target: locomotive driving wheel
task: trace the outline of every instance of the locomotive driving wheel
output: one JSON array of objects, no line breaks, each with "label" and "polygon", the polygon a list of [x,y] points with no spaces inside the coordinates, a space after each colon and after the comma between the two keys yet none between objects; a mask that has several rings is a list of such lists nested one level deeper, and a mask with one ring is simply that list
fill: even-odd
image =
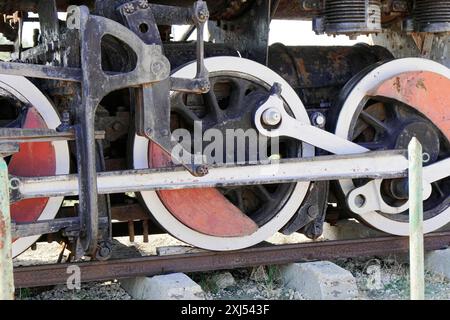
[{"label": "locomotive driving wheel", "polygon": [[[1,126],[11,128],[39,128],[56,129],[61,123],[58,115],[54,107],[41,91],[33,85],[30,81],[23,77],[0,75],[0,97],[1,105],[0,112]],[[67,142],[62,141],[48,142],[21,143],[19,152],[5,159],[8,165],[8,172],[13,175],[31,177],[38,176],[50,176],[69,173],[69,154]],[[39,198],[22,200],[11,204],[10,211],[12,220],[16,222],[30,222],[42,220],[54,219],[63,201],[63,196],[53,198]],[[13,239],[12,250],[13,258],[23,252],[37,240],[40,236],[32,236],[17,239]]]},{"label": "locomotive driving wheel", "polygon": [[[241,249],[259,243],[279,231],[292,217],[300,206],[309,188],[308,182],[272,185],[244,186],[163,191],[155,192],[142,192],[141,196],[152,215],[163,228],[178,239],[204,249],[220,251]],[[272,85],[276,82],[281,83],[283,88],[282,96],[286,110],[296,118],[308,122],[309,118],[299,98],[287,83],[278,75],[264,66],[248,60],[234,57],[217,57],[204,60],[210,74],[211,91],[203,96],[183,93],[171,93],[172,130],[182,128],[194,131],[194,123],[201,124],[203,134],[211,128],[223,135],[224,142],[228,130],[242,130],[238,135],[249,130],[256,132],[253,123],[253,114],[262,98],[267,96]],[[271,142],[258,143],[264,150],[259,149],[256,155],[248,150],[244,150],[244,162],[251,160],[263,160],[261,157],[264,152],[271,158],[294,158],[314,155],[314,149],[293,139],[280,139],[276,155],[270,148]],[[135,168],[161,167],[170,166],[170,157],[147,139],[135,136],[133,157]],[[196,72],[196,64],[192,63],[173,73],[174,77],[193,78]],[[239,155],[229,153],[229,144],[223,154],[224,163],[237,162]],[[247,143],[246,148],[252,148]]]},{"label": "locomotive driving wheel", "polygon": [[[423,162],[425,167],[450,157],[450,136],[449,113],[450,97],[447,92],[450,88],[450,70],[444,66],[428,60],[417,58],[407,58],[393,61],[367,69],[350,81],[342,92],[337,110],[340,110],[335,131],[336,135],[351,140],[372,150],[406,149],[412,137],[416,136],[423,146]],[[382,180],[378,186],[380,198],[390,210],[386,212],[380,210],[358,213],[357,218],[384,232],[397,235],[409,235],[408,198],[408,186],[407,179]],[[432,189],[431,196],[424,201],[424,232],[432,232],[450,223],[450,180],[448,177],[431,183]],[[357,187],[364,185],[368,181],[354,180],[341,180],[338,185],[346,196]],[[347,199],[347,205],[354,211],[365,204],[366,199],[356,197]]]}]

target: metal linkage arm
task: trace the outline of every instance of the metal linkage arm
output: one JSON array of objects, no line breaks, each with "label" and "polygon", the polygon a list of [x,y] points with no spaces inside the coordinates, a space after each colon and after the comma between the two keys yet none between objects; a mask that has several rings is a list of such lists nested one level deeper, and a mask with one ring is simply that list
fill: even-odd
[{"label": "metal linkage arm", "polygon": [[[103,194],[119,193],[135,191],[173,190],[177,189],[234,186],[239,185],[249,185],[283,183],[299,181],[310,181],[364,178],[395,178],[407,176],[408,161],[404,151],[381,151],[361,154],[340,156],[325,156],[309,158],[287,160],[276,163],[211,167],[209,174],[203,177],[194,177],[181,167],[113,172],[102,172],[97,174],[98,193]],[[12,177],[15,182],[11,194],[12,202],[28,198],[66,196],[77,195],[79,191],[78,185],[80,181],[77,175],[62,175],[49,177]]]},{"label": "metal linkage arm", "polygon": [[196,43],[197,49],[197,73],[194,79],[171,78],[171,88],[173,91],[177,91],[197,93],[207,93],[210,89],[210,84],[207,70],[204,63],[204,34],[205,26],[209,18],[209,12],[206,1],[195,1],[192,7],[188,8],[184,8],[169,6],[152,4],[151,6],[154,18],[157,24],[166,24],[170,25],[177,24],[181,24],[194,25],[197,30],[197,39]]},{"label": "metal linkage arm", "polygon": [[[276,83],[272,88],[272,93],[261,105],[255,113],[254,119],[256,127],[261,134],[270,137],[276,137],[285,136],[309,143],[314,146],[335,154],[363,154],[369,152],[369,149],[326,131],[313,126],[309,123],[303,123],[289,115],[284,108],[284,103],[279,94],[282,90],[281,85]],[[356,188],[347,195],[347,203],[352,212],[362,215],[371,211],[380,210],[385,213],[392,214],[398,214],[408,209],[409,203],[407,202],[400,206],[395,207],[385,202],[381,194],[382,179],[375,179],[358,188]],[[432,193],[431,183],[445,178],[449,176],[450,159],[445,159],[424,168],[424,199],[428,199]]]},{"label": "metal linkage arm", "polygon": [[0,62],[0,74],[29,77],[33,78],[48,79],[65,81],[74,82],[82,82],[82,73],[80,69],[76,68],[49,66],[29,64],[22,63],[8,62]]},{"label": "metal linkage arm", "polygon": [[[169,154],[178,143],[171,139],[170,129],[170,90],[198,93],[206,93],[210,88],[208,73],[204,65],[204,51],[203,30],[209,16],[206,2],[197,0],[191,8],[183,8],[161,5],[150,4],[146,1],[138,0],[128,2],[118,7],[119,12],[128,28],[134,32],[146,45],[157,44],[162,44],[157,24],[162,19],[170,20],[170,24],[176,24],[179,19],[184,23],[196,25],[198,30],[197,53],[197,73],[194,79],[176,78],[165,79],[150,86],[145,85],[131,91],[132,100],[135,107],[135,126],[136,134],[150,139]],[[182,158],[173,154],[174,159],[184,165],[186,169],[194,175],[201,175],[207,171],[202,162],[196,163],[193,155]],[[186,149],[184,155],[191,154]],[[191,159],[186,162],[182,159]]]},{"label": "metal linkage arm", "polygon": [[[10,128],[0,128],[0,139],[2,143],[8,142],[13,143],[36,142],[59,141],[66,141],[75,140],[75,131],[69,131],[59,132],[55,130],[38,128],[34,129]],[[100,139],[100,140],[105,138],[105,131],[95,131],[95,139]]]}]

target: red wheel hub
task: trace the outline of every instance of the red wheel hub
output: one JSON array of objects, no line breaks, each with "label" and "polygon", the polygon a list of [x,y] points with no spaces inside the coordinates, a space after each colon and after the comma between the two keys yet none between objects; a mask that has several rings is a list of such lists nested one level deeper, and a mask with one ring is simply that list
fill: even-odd
[{"label": "red wheel hub", "polygon": [[[202,188],[200,189],[166,190],[158,192],[158,196],[169,211],[181,222],[192,229],[205,234],[220,237],[234,237],[250,235],[255,232],[258,228],[255,222],[248,217],[235,206],[215,188]],[[154,143],[149,143],[149,167],[158,168],[171,166],[171,160],[170,156]]]},{"label": "red wheel hub", "polygon": [[377,88],[371,95],[391,98],[404,103],[414,108],[425,116],[437,126],[448,139],[450,139],[450,118],[448,110],[450,101],[448,91],[450,88],[450,79],[436,73],[423,71],[421,72],[408,72],[401,74],[386,81]]},{"label": "red wheel hub", "polygon": [[[14,175],[27,177],[44,176],[48,176],[55,175],[56,171],[56,166],[55,151],[51,142],[38,142],[36,143],[20,143],[20,151],[12,156],[8,166],[9,173]],[[12,220],[19,222],[30,222],[38,220],[47,205],[48,198],[25,199],[12,204],[10,209]],[[46,124],[35,108],[29,108],[22,128],[47,128]]]}]

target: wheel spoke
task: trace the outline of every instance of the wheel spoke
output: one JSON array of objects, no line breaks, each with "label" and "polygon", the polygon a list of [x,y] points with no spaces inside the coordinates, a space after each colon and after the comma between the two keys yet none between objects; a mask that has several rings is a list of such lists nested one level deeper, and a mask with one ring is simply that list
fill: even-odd
[{"label": "wheel spoke", "polygon": [[21,128],[21,120],[17,119],[13,119],[15,120],[0,120],[0,127],[5,128]]},{"label": "wheel spoke", "polygon": [[230,98],[229,104],[230,108],[234,108],[234,109],[238,108],[243,105],[242,104],[245,97],[246,92],[249,87],[249,83],[245,80],[237,79],[233,79],[232,81],[233,85],[232,92]]},{"label": "wheel spoke", "polygon": [[179,107],[172,110],[174,111],[185,120],[189,122],[201,121],[201,119],[191,110],[187,107]]},{"label": "wheel spoke", "polygon": [[435,182],[431,185],[433,185],[439,194],[441,198],[445,197],[445,195],[441,188],[442,187],[440,187],[438,182]]},{"label": "wheel spoke", "polygon": [[242,190],[238,189],[235,189],[233,190],[237,201],[237,206],[243,213],[244,211],[244,204]]},{"label": "wheel spoke", "polygon": [[368,124],[378,131],[383,132],[390,132],[391,130],[385,123],[373,116],[369,113],[365,111],[362,111],[361,114],[361,118]]},{"label": "wheel spoke", "polygon": [[355,141],[369,126],[366,122],[362,121],[358,121],[353,134],[352,141]]},{"label": "wheel spoke", "polygon": [[190,123],[192,123],[196,121],[200,121],[201,119],[186,105],[183,100],[183,95],[177,95],[174,100],[172,98],[171,105],[172,111],[174,111],[175,112],[185,120]]},{"label": "wheel spoke", "polygon": [[274,199],[271,193],[262,185],[256,185],[251,188],[254,190],[252,190],[257,197],[264,201],[273,201]]},{"label": "wheel spoke", "polygon": [[218,122],[222,120],[223,116],[223,112],[219,105],[219,103],[216,95],[214,91],[214,87],[213,85],[211,89],[208,93],[204,94],[204,96],[205,102],[210,111],[214,116],[214,117]]},{"label": "wheel spoke", "polygon": [[386,114],[388,115],[390,119],[396,121],[403,120],[404,118],[404,117],[400,111],[399,106],[397,105],[389,105],[391,106],[385,105]]},{"label": "wheel spoke", "polygon": [[16,119],[6,120],[5,119],[0,122],[2,122],[1,126],[7,128],[21,128],[27,116],[28,111],[29,109],[25,107],[23,109],[22,107]]}]

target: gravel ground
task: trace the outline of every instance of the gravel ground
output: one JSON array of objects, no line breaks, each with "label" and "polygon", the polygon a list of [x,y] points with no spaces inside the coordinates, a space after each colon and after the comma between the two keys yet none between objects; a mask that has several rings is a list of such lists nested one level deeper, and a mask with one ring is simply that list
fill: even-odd
[{"label": "gravel ground", "polygon": [[[227,300],[232,299],[241,300],[245,299],[254,300],[272,299],[299,300],[306,299],[301,294],[291,289],[286,288],[283,284],[278,267],[274,266],[261,266],[257,268],[238,269],[229,271],[236,282],[227,288],[220,288],[214,279],[220,272],[197,273],[188,275],[201,286],[205,292],[207,299]],[[349,271],[355,276],[359,292],[357,299],[367,300],[388,300],[409,299],[409,285],[408,266],[406,257],[390,257],[381,259],[370,258],[366,259],[343,259],[333,262]],[[87,299],[110,300],[127,300],[132,298],[120,287],[119,281],[84,283],[80,290],[70,290],[63,286],[17,290],[16,295],[17,299],[50,300],[83,300]],[[114,247],[114,258],[134,257],[144,255],[155,255],[157,247],[187,245],[167,235],[150,237],[150,242],[146,244],[141,242],[141,237],[136,237],[136,243],[130,243],[128,238],[117,238]],[[49,263],[55,263],[62,248],[58,243],[38,243],[36,251],[29,250],[13,261],[15,266]],[[427,272],[426,277],[426,298],[437,300],[450,300],[450,281]],[[307,241],[303,236],[286,237],[278,234],[268,241],[277,244]]]},{"label": "gravel ground", "polygon": [[[356,300],[405,300],[409,299],[409,277],[408,264],[404,263],[400,263],[395,259],[382,259],[347,259],[333,262],[351,272],[356,280],[359,294]],[[230,271],[236,281],[236,285],[225,289],[220,289],[214,286],[214,282],[210,281],[214,273],[205,275],[190,275],[206,290],[208,299],[249,299],[253,300],[268,299],[297,300],[302,300],[307,299],[298,292],[284,287],[276,266],[264,267],[267,276],[257,281],[250,279],[251,269]],[[450,281],[440,276],[429,273],[426,273],[426,287],[425,298],[431,300],[450,300]],[[375,274],[372,270],[378,270],[381,272]]]},{"label": "gravel ground", "polygon": [[65,286],[57,286],[53,288],[31,289],[21,289],[16,291],[16,299],[25,300],[131,300],[131,298],[126,291],[122,289],[117,281],[111,281],[107,282],[96,282],[83,284],[79,290],[70,290]]},{"label": "gravel ground", "polygon": [[[355,276],[360,295],[359,299],[382,300],[404,300],[409,299],[410,292],[409,289],[409,264],[405,261],[405,256],[398,259],[393,258],[377,259],[347,259],[334,262],[348,270]],[[450,281],[444,277],[427,272],[425,275],[425,298],[429,300],[450,300]],[[381,270],[380,276],[373,276],[373,270]]]}]

